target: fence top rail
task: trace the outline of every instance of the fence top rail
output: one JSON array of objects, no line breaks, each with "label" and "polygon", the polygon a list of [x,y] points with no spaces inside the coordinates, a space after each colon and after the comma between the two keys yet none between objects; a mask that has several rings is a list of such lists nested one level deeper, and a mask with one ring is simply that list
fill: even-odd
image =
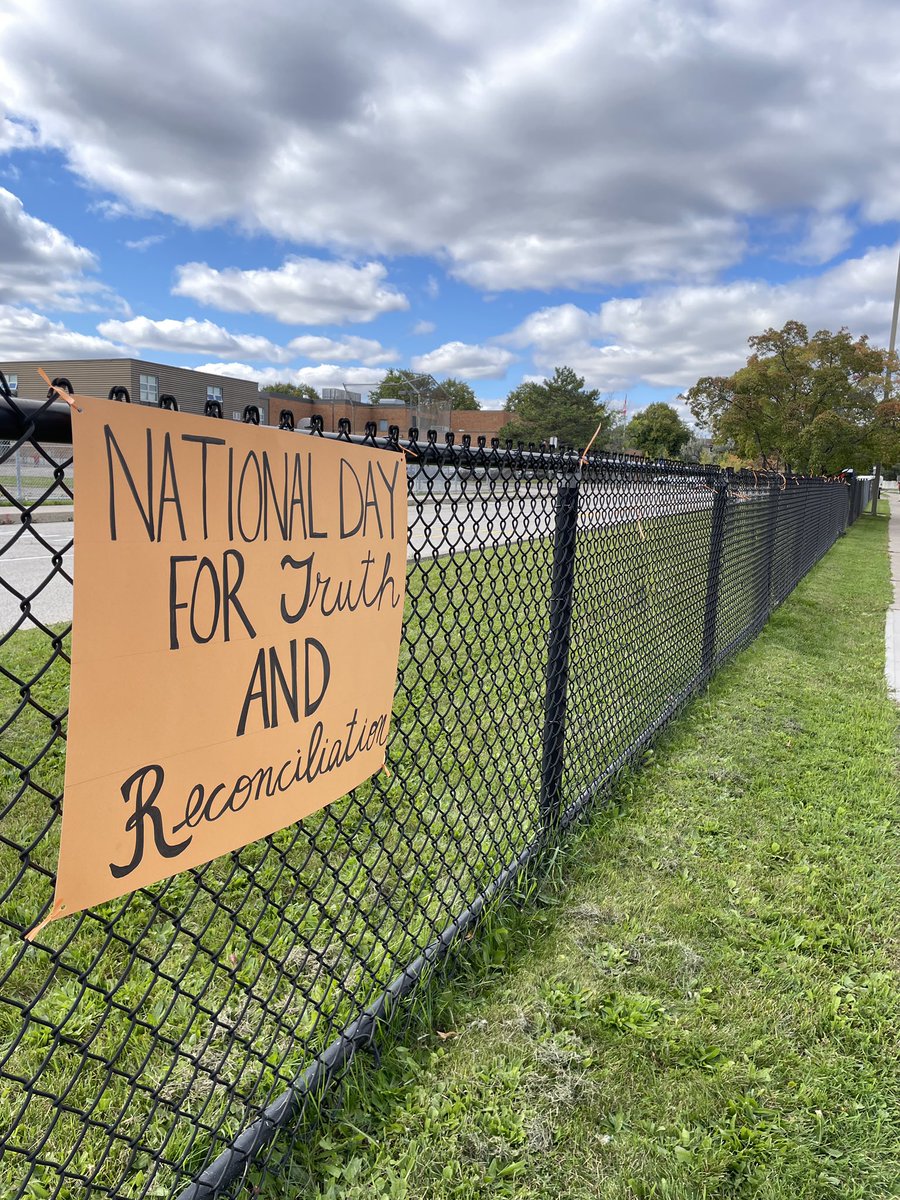
[{"label": "fence top rail", "polygon": [[[729,482],[743,487],[797,484],[806,479],[848,484],[844,476],[805,476],[771,470],[734,469],[667,459],[652,459],[603,450],[584,455],[577,448],[518,443],[480,436],[473,443],[470,435],[463,435],[458,442],[452,432],[441,436],[434,430],[408,429],[406,439],[401,439],[399,426],[391,426],[386,436],[378,436],[374,422],[368,422],[364,435],[350,433],[349,422],[342,421],[337,432],[324,431],[322,416],[313,414],[310,428],[294,429],[285,421],[278,430],[408,453],[409,465],[474,466],[482,465],[541,470],[550,473],[579,474],[587,479],[615,475],[636,481],[649,477],[681,478],[715,487]],[[37,400],[0,395],[0,438],[11,440],[36,440],[61,444],[72,444],[71,407],[55,399]],[[244,414],[244,423],[259,425],[259,410],[250,404]],[[221,419],[221,412],[205,414],[211,419]],[[172,411],[171,405],[160,405]]]}]

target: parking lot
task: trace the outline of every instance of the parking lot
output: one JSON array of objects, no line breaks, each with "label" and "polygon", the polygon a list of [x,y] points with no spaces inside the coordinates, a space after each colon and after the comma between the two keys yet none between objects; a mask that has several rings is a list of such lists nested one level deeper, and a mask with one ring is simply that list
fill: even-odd
[{"label": "parking lot", "polygon": [[[408,560],[471,552],[553,536],[555,482],[543,481],[528,487],[526,504],[520,491],[487,495],[474,488],[414,497],[409,507]],[[0,632],[6,632],[20,622],[22,613],[19,596],[29,596],[33,621],[48,624],[72,619],[72,587],[69,581],[73,568],[72,521],[36,524],[31,531],[23,534],[19,525],[0,525],[0,578],[6,586],[0,587]],[[705,489],[676,487],[647,482],[624,490],[620,482],[614,492],[594,483],[584,489],[579,524],[582,529],[596,528],[664,513],[673,514],[711,507],[711,493]],[[20,627],[29,628],[33,622],[27,619]]]}]

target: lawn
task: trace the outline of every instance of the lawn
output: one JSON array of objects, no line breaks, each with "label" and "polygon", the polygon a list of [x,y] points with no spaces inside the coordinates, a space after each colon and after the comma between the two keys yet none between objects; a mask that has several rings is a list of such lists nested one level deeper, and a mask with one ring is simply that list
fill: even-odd
[{"label": "lawn", "polygon": [[[9,1139],[0,1169],[0,1196],[82,1197],[88,1184],[117,1197],[168,1195],[192,1176],[276,1094],[529,843],[537,831],[551,551],[546,526],[529,543],[424,561],[409,572],[408,604],[388,773],[313,818],[200,869],[44,930],[38,946],[23,949],[21,935],[48,901],[65,752],[55,719],[66,705],[67,664],[62,654],[39,679],[52,642],[40,632],[18,634],[3,647],[3,667],[19,679],[32,679],[31,700],[3,738],[0,795],[17,797],[22,782],[15,764],[35,761],[28,786],[0,820],[5,846],[0,867],[0,1061],[3,1075],[22,1081],[0,1095],[0,1127]],[[583,538],[578,561],[564,802],[572,802],[609,759],[621,753],[673,698],[682,697],[700,659],[709,510],[597,527]],[[501,919],[473,941],[481,964],[506,963],[510,935]],[[742,554],[761,554],[767,531],[748,505],[736,513]],[[561,902],[552,901],[525,922],[536,945]],[[17,711],[19,688],[0,680],[0,720]],[[314,1188],[329,1177],[320,1140],[308,1165]],[[600,846],[590,854],[615,877],[619,851]],[[528,1165],[501,1155],[495,1170],[514,1180]],[[739,626],[754,610],[747,595],[728,610]],[[868,535],[859,526],[838,550],[842,555]],[[534,1042],[526,1025],[518,1039],[502,1032],[502,1043]],[[583,845],[570,861],[579,874],[587,868]],[[870,571],[884,572],[869,540]],[[717,645],[725,645],[732,628],[717,629]],[[407,1059],[388,1059],[405,1078]],[[410,1061],[429,1071],[428,1055]],[[302,1158],[295,1167],[309,1183]]]},{"label": "lawn", "polygon": [[491,948],[441,992],[405,1042],[354,1069],[340,1110],[326,1128],[298,1137],[287,1182],[263,1185],[264,1197],[295,1195],[346,1200],[457,1200],[507,1196],[530,1200],[762,1199],[769,1200],[888,1200],[900,1195],[900,993],[898,986],[898,712],[887,698],[883,677],[883,616],[889,596],[884,520],[863,517],[778,611],[756,642],[719,675],[618,790],[614,806],[584,829],[520,914],[498,913],[484,935]]},{"label": "lawn", "polygon": [[[0,506],[12,505],[19,498],[23,504],[32,504],[40,499],[42,504],[72,504],[71,494],[74,484],[71,462],[66,464],[60,480],[55,479],[52,464],[42,462],[36,467],[30,464],[23,467],[17,474],[14,461],[0,458],[0,487],[14,499],[10,500],[0,490]],[[0,442],[0,457],[3,453],[3,444]]]},{"label": "lawn", "polygon": [[[3,1075],[38,1084],[36,1093],[7,1086],[0,1095],[0,1127],[11,1138],[0,1166],[0,1196],[79,1196],[79,1174],[122,1196],[169,1195],[178,1169],[182,1185],[254,1117],[246,1102],[267,1103],[516,855],[537,828],[542,674],[551,547],[546,539],[519,548],[426,561],[411,572],[389,772],[303,823],[202,868],[45,929],[40,942],[60,953],[54,964],[41,949],[24,948],[16,928],[29,928],[47,899],[58,847],[58,821],[44,834],[62,787],[65,743],[55,736],[52,717],[67,704],[68,663],[62,654],[30,690],[32,699],[2,740],[0,795],[12,800],[21,785],[16,763],[35,762],[27,789],[0,818],[6,844],[31,849],[0,856],[0,915],[9,928],[0,933],[0,1061]],[[19,633],[4,646],[3,666],[18,679],[35,677],[51,647],[45,634]],[[17,711],[20,691],[7,679],[0,681],[0,721]],[[66,1167],[30,1167],[32,1155]],[[515,604],[495,605],[494,598],[521,592]]]}]

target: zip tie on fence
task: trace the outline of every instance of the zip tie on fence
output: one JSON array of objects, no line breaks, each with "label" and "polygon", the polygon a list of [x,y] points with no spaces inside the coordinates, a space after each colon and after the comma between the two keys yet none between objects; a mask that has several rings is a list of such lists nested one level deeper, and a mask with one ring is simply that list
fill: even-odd
[{"label": "zip tie on fence", "polygon": [[[80,413],[84,411],[78,401],[93,403],[105,403],[111,397],[103,398],[73,392],[69,393],[56,387],[42,368],[38,368],[38,373],[44,381],[48,383],[50,392],[60,399],[64,400],[71,408]],[[127,393],[127,389],[118,388],[113,390]]]},{"label": "zip tie on fence", "polygon": [[590,449],[600,432],[603,422],[602,417],[595,431],[587,445],[579,461],[579,466],[584,466],[587,460],[587,456]]},{"label": "zip tie on fence", "polygon": [[57,398],[62,399],[73,409],[79,412],[84,410],[76,404],[74,395],[60,390],[56,388],[48,376],[44,369],[39,367],[37,371],[40,376],[48,385],[51,392],[55,394]]},{"label": "zip tie on fence", "polygon": [[392,779],[392,773],[387,763],[385,762],[382,769],[387,775],[389,779]]},{"label": "zip tie on fence", "polygon": [[66,905],[62,904],[53,907],[48,915],[42,920],[32,929],[23,935],[25,941],[31,943],[47,925],[65,914]]}]

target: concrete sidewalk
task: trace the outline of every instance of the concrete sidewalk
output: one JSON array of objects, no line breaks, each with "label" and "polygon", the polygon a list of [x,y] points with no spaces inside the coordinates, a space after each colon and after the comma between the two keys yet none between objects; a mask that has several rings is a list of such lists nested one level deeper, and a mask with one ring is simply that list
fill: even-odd
[{"label": "concrete sidewalk", "polygon": [[884,491],[890,507],[889,536],[889,554],[893,587],[893,601],[886,618],[886,670],[889,692],[896,701],[900,702],[900,493],[895,487]]}]

